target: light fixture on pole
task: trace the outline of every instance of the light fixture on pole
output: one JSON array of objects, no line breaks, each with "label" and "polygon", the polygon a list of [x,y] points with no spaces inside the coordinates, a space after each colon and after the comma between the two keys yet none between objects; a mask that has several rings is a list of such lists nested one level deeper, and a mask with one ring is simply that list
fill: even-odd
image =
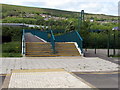
[{"label": "light fixture on pole", "polygon": [[113,49],[113,54],[115,57],[115,53],[116,41],[115,34],[115,30],[117,30],[117,27],[113,27],[115,28],[112,28],[113,33],[114,31],[114,37],[113,35],[114,39],[113,44],[114,42],[113,46],[114,44]]}]

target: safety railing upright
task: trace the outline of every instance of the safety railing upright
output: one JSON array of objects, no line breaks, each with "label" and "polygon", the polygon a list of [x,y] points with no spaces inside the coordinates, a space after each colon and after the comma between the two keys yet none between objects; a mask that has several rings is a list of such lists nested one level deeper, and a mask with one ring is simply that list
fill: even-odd
[{"label": "safety railing upright", "polygon": [[23,28],[22,39],[22,54],[24,57],[25,53],[25,30]]},{"label": "safety railing upright", "polygon": [[83,40],[80,35],[76,30],[75,32],[76,34],[78,39],[77,39],[76,43],[77,41],[78,46],[81,50],[81,53],[83,53],[83,46],[82,48],[83,44]]},{"label": "safety railing upright", "polygon": [[56,53],[55,46],[55,38],[52,30],[50,31],[51,37],[50,42],[51,42],[53,53]]}]

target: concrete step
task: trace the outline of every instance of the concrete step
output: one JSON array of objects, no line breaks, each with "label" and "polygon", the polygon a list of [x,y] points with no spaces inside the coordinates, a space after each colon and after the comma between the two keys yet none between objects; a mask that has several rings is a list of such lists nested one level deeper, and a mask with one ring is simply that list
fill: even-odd
[{"label": "concrete step", "polygon": [[31,57],[47,56],[80,56],[80,55],[74,43],[70,43],[60,42],[56,42],[55,46],[56,52],[57,53],[53,53],[51,46],[51,44],[50,43],[46,43],[40,42],[41,43],[37,42],[27,42],[26,45],[26,56]]},{"label": "concrete step", "polygon": [[60,43],[56,43],[56,51],[58,55],[62,55],[71,56],[80,56],[79,52],[76,47],[74,43],[68,43],[60,42],[62,43],[58,42]]}]

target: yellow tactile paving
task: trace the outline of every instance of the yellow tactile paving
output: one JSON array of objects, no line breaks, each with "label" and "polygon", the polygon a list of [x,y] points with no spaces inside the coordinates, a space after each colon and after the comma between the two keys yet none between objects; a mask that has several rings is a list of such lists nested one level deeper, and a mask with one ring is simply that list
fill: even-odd
[{"label": "yellow tactile paving", "polygon": [[49,72],[62,71],[66,71],[63,69],[31,69],[27,70],[29,69],[23,70],[17,69],[19,70],[13,70],[12,73],[20,73],[24,72],[22,73],[27,72]]}]

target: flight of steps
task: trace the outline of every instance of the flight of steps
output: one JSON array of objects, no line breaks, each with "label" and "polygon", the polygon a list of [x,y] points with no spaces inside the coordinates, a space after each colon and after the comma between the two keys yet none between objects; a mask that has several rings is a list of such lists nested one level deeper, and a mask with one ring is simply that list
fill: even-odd
[{"label": "flight of steps", "polygon": [[29,57],[33,57],[46,56],[52,56],[52,52],[51,45],[50,43],[38,42],[26,42],[26,54],[24,54],[28,57],[31,56]]},{"label": "flight of steps", "polygon": [[56,45],[56,54],[59,56],[80,56],[80,54],[74,43],[61,42],[57,42]]},{"label": "flight of steps", "polygon": [[80,56],[80,55],[74,43],[68,43],[60,42],[56,42],[55,49],[56,49],[56,53],[54,54],[52,50],[51,45],[50,43],[38,42],[26,42],[26,54],[24,54],[28,57],[38,57],[42,56],[40,57],[44,56],[42,57],[47,56]]}]

